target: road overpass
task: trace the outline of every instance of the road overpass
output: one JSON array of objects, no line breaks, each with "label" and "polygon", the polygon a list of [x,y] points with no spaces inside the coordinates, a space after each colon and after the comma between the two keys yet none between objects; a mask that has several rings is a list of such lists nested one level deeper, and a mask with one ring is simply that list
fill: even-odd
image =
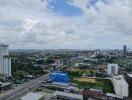
[{"label": "road overpass", "polygon": [[36,79],[31,80],[31,81],[26,83],[19,86],[14,89],[12,89],[6,92],[5,93],[1,98],[0,96],[0,100],[15,100],[24,94],[31,91],[31,89],[37,88],[42,82],[48,80],[49,79],[49,75],[47,74],[45,75],[44,75]]}]

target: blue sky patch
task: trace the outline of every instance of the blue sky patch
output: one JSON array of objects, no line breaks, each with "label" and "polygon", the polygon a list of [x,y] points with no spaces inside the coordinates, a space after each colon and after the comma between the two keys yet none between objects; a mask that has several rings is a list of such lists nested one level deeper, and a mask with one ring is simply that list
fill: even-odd
[{"label": "blue sky patch", "polygon": [[69,16],[80,16],[84,13],[83,12],[80,8],[73,5],[68,4],[67,1],[68,0],[48,0],[48,9],[51,9],[52,12],[58,14],[58,15]]}]

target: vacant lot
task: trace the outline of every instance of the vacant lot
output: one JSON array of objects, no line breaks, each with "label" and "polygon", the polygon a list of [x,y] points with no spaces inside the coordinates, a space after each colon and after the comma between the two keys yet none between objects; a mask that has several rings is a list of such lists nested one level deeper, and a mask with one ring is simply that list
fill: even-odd
[{"label": "vacant lot", "polygon": [[103,92],[108,93],[106,92],[113,93],[114,93],[114,90],[112,82],[108,79],[103,79],[95,78],[91,79],[93,78],[88,79],[78,78],[73,78],[72,82],[78,85],[78,87],[82,87],[80,88],[84,87],[85,89],[87,87],[94,88],[98,87],[102,88]]},{"label": "vacant lot", "polygon": [[96,79],[92,78],[75,78],[72,80],[83,82],[96,83]]}]

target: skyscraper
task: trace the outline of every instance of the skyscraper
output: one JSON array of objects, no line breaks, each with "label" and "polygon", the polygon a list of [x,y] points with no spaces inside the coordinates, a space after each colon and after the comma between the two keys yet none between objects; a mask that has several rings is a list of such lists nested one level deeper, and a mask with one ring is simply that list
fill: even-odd
[{"label": "skyscraper", "polygon": [[125,44],[123,48],[124,57],[128,56],[127,55],[127,48]]},{"label": "skyscraper", "polygon": [[0,74],[3,75],[7,77],[11,76],[11,57],[10,59],[9,54],[8,45],[2,44],[0,44]]}]

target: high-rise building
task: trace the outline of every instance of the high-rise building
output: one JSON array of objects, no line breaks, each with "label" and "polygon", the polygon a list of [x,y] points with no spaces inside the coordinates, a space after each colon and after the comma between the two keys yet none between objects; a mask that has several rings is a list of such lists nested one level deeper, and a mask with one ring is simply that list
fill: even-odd
[{"label": "high-rise building", "polygon": [[101,54],[101,50],[100,49],[96,49],[95,52],[96,56],[97,55]]},{"label": "high-rise building", "polygon": [[127,55],[127,48],[125,44],[123,48],[124,57],[128,56]]},{"label": "high-rise building", "polygon": [[112,76],[117,75],[118,75],[118,64],[108,64],[107,67],[107,71],[108,75]]},{"label": "high-rise building", "polygon": [[7,77],[11,76],[11,57],[10,59],[9,54],[8,45],[2,44],[0,44],[0,75],[3,75]]}]

